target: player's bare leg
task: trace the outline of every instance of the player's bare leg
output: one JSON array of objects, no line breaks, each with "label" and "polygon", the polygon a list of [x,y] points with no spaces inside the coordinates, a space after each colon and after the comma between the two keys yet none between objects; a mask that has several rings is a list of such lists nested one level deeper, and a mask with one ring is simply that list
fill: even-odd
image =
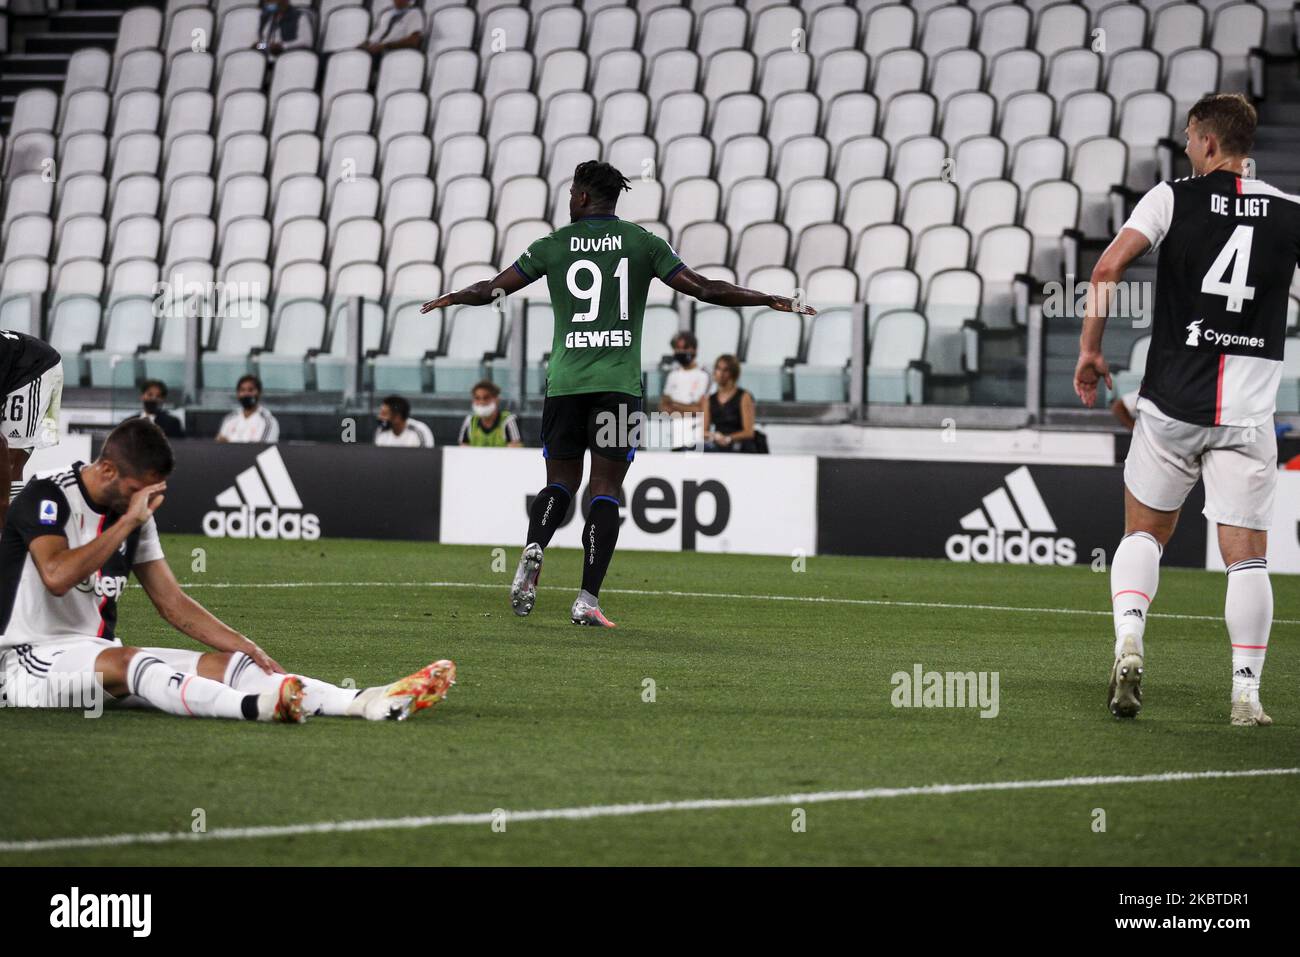
[{"label": "player's bare leg", "polygon": [[1267,531],[1219,524],[1217,528],[1220,549],[1227,571],[1228,582],[1225,603],[1225,619],[1232,649],[1232,692],[1231,723],[1238,726],[1264,726],[1272,724],[1272,720],[1264,711],[1259,699],[1260,682],[1273,618],[1273,596],[1267,568]]},{"label": "player's bare leg", "polygon": [[534,606],[544,551],[564,519],[582,480],[583,462],[581,456],[570,459],[558,459],[550,458],[546,460],[547,484],[537,495],[530,510],[530,519],[527,539],[511,587],[511,608],[520,617],[528,616]]},{"label": "player's bare leg", "polygon": [[1143,504],[1126,487],[1125,494],[1126,533],[1114,555],[1111,567],[1111,585],[1115,638],[1114,657],[1107,697],[1108,708],[1117,718],[1135,718],[1143,706],[1141,684],[1144,671],[1144,634],[1149,609],[1157,590],[1161,554],[1177,524],[1179,511],[1166,512],[1153,509]]},{"label": "player's bare leg", "polygon": [[622,487],[630,462],[623,459],[611,459],[593,453],[590,484],[591,500],[588,520],[582,532],[583,554],[583,573],[582,588],[571,609],[571,620],[576,624],[611,628],[616,626],[603,613],[599,605],[598,594],[616,546],[619,528],[619,509],[622,499]]},{"label": "player's bare leg", "polygon": [[278,675],[273,687],[258,693],[245,693],[195,671],[184,672],[145,650],[131,647],[115,647],[101,652],[96,658],[94,667],[106,692],[119,699],[134,695],[154,708],[177,716],[206,717],[300,723],[306,718],[302,708],[303,682],[294,675]]}]

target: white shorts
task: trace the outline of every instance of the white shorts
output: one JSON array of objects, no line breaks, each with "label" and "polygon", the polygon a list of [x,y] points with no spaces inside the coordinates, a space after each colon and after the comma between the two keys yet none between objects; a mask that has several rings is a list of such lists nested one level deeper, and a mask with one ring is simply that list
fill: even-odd
[{"label": "white shorts", "polygon": [[[100,703],[118,706],[140,706],[143,702],[134,696],[117,698],[102,691],[102,680],[95,672],[95,661],[103,650],[122,646],[118,642],[98,637],[84,637],[0,648],[0,708],[92,708],[96,697]],[[140,650],[159,658],[178,670],[192,672],[196,670],[201,652],[171,648],[145,648]]]},{"label": "white shorts", "polygon": [[1125,485],[1139,502],[1157,511],[1179,510],[1199,477],[1204,476],[1206,499],[1203,515],[1217,524],[1267,531],[1273,514],[1277,477],[1277,440],[1271,423],[1263,427],[1202,426],[1156,415],[1145,409],[1138,414],[1124,473]]},{"label": "white shorts", "polygon": [[35,379],[13,391],[0,400],[0,432],[11,449],[41,449],[59,444],[59,416],[64,379],[63,366],[60,362]]}]

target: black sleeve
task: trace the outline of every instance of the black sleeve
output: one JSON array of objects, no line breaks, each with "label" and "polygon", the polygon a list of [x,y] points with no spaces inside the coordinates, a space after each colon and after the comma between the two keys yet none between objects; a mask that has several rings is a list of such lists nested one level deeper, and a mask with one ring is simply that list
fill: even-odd
[{"label": "black sleeve", "polygon": [[44,535],[65,535],[65,527],[70,518],[71,510],[66,497],[59,485],[50,478],[29,482],[11,504],[4,529],[6,534],[17,534],[25,544]]}]

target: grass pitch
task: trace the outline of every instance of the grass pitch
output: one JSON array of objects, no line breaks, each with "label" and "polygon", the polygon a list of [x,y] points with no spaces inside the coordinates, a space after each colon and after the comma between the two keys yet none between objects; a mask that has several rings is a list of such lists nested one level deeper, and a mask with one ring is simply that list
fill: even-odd
[{"label": "grass pitch", "polygon": [[[1223,575],[1166,569],[1147,637],[1146,708],[1137,722],[1118,722],[1103,706],[1112,641],[1108,615],[1060,613],[1107,610],[1108,577],[1083,568],[1036,568],[814,556],[797,572],[790,559],[696,554],[618,553],[601,602],[620,628],[610,633],[573,627],[566,616],[578,583],[580,554],[558,549],[548,554],[537,609],[526,621],[512,616],[506,595],[518,550],[382,542],[236,542],[172,536],[163,541],[177,574],[211,610],[260,643],[287,668],[336,682],[381,683],[445,655],[458,661],[460,682],[442,706],[403,724],[316,719],[301,728],[178,719],[152,713],[0,712],[0,842],[190,830],[200,808],[209,836],[193,840],[0,852],[0,865],[77,864],[1024,864],[1300,864],[1299,776],[1163,781],[802,803],[804,829],[796,830],[793,803],[556,820],[450,823],[414,828],[212,839],[222,829],[703,799],[731,799],[870,788],[1289,767],[1300,765],[1300,577],[1274,576],[1277,618],[1261,696],[1276,725],[1252,730],[1228,726],[1229,646],[1222,621],[1160,617],[1222,615]],[[923,670],[999,673],[999,713],[987,720],[974,708],[895,708],[891,675]],[[130,645],[188,644],[163,624],[138,588],[122,602],[119,633]],[[932,607],[936,603],[1042,609],[1033,612]],[[193,571],[194,548],[206,549],[206,571]]]}]

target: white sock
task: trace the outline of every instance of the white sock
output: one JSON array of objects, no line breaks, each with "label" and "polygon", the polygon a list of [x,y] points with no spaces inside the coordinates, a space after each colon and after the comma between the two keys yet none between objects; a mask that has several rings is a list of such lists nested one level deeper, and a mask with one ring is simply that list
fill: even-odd
[{"label": "white sock", "polygon": [[159,710],[175,715],[255,720],[257,716],[256,696],[240,692],[221,683],[204,678],[196,674],[176,671],[158,658],[140,651],[133,658],[128,666],[127,681],[128,690]]},{"label": "white sock", "polygon": [[[298,675],[304,686],[304,710],[308,715],[323,716],[346,716],[347,708],[359,692],[355,689],[342,688],[317,679]],[[246,654],[237,652],[232,654],[223,680],[224,684],[241,691],[259,693],[276,689],[285,676],[267,674]]]},{"label": "white sock", "polygon": [[1139,654],[1144,654],[1143,638],[1150,605],[1156,595],[1162,549],[1153,536],[1144,532],[1132,532],[1123,539],[1115,552],[1111,568],[1111,585],[1115,636],[1115,657],[1120,658],[1125,640],[1132,638],[1136,643]]},{"label": "white sock", "polygon": [[1258,690],[1268,644],[1273,615],[1273,596],[1265,558],[1256,558],[1237,562],[1227,568],[1228,583],[1225,604],[1225,618],[1231,643],[1234,692],[1241,686]]}]

